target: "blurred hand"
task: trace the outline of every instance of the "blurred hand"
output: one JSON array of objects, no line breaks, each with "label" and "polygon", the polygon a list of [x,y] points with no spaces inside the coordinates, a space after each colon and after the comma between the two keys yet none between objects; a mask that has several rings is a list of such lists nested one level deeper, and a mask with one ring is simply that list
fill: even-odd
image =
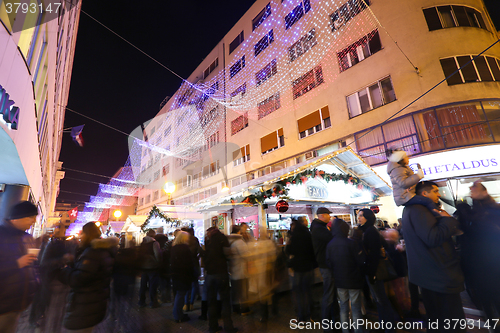
[{"label": "blurred hand", "polygon": [[421,166],[418,162],[417,165],[417,169],[421,169]]},{"label": "blurred hand", "polygon": [[36,260],[37,260],[37,256],[33,254],[27,254],[17,259],[17,263],[19,268],[23,268],[30,265]]}]

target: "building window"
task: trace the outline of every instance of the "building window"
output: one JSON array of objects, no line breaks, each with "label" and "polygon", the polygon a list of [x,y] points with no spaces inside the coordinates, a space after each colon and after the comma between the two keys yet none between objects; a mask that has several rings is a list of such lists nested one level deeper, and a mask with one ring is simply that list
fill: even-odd
[{"label": "building window", "polygon": [[160,170],[159,170],[155,172],[154,175],[154,181],[155,181],[159,180],[160,174]]},{"label": "building window", "polygon": [[293,100],[301,96],[323,83],[324,81],[321,64],[292,82],[293,94]]},{"label": "building window", "polygon": [[154,192],[153,195],[153,201],[157,200],[159,196],[159,191],[158,190]]},{"label": "building window", "polygon": [[231,121],[231,135],[234,135],[245,128],[248,127],[248,112],[244,113],[246,114],[241,115],[235,119]]},{"label": "building window", "polygon": [[280,93],[278,92],[273,95],[262,101],[257,104],[258,110],[258,119],[260,119],[273,112],[281,107],[280,98]]},{"label": "building window", "polygon": [[139,206],[143,206],[144,204],[144,198],[140,198],[139,202]]},{"label": "building window", "polygon": [[240,86],[234,91],[230,94],[232,100],[239,95],[241,99],[246,93],[246,89],[247,87],[246,82]]},{"label": "building window", "polygon": [[311,135],[324,129],[331,127],[331,123],[328,105],[302,118],[298,119],[297,123],[299,132],[299,139],[301,139]]},{"label": "building window", "polygon": [[164,132],[164,137],[167,137],[171,132],[171,126],[170,124]]},{"label": "building window", "polygon": [[[448,85],[452,85],[464,83],[484,81],[500,81],[500,61],[495,58],[487,56],[480,56],[470,63],[470,60],[475,57],[467,55],[468,56],[461,56],[439,59],[445,76],[447,80]],[[450,77],[449,77],[462,66],[466,66]]]},{"label": "building window", "polygon": [[258,86],[277,73],[277,64],[276,59],[274,59],[258,72],[256,74],[256,86]]},{"label": "building window", "polygon": [[270,45],[274,40],[274,34],[272,28],[268,33],[257,42],[254,46],[254,51],[255,57],[256,57]]},{"label": "building window", "polygon": [[155,128],[154,126],[151,130],[150,135],[151,138],[155,132]]},{"label": "building window", "polygon": [[214,175],[218,174],[220,169],[219,160],[216,161],[203,167],[202,174],[202,178],[205,179]]},{"label": "building window", "polygon": [[381,44],[379,34],[376,29],[369,34],[365,36],[356,42],[352,44],[337,54],[340,70],[343,71],[353,66],[368,57],[377,52],[381,50]]},{"label": "building window", "polygon": [[350,0],[341,6],[333,13],[330,16],[332,27],[332,31],[338,30],[344,26],[351,19],[357,15],[361,12],[366,8],[366,4],[370,5],[370,0]]},{"label": "building window", "polygon": [[156,163],[160,161],[161,155],[159,154],[158,153],[155,157],[154,163]]},{"label": "building window", "polygon": [[229,54],[231,54],[244,40],[244,33],[242,30],[241,33],[230,43],[229,48]]},{"label": "building window", "polygon": [[163,165],[162,171],[162,175],[165,176],[169,173],[169,164],[168,164],[164,166]]},{"label": "building window", "polygon": [[445,28],[458,27],[475,27],[485,29],[487,29],[481,14],[478,10],[468,7],[456,5],[445,5],[447,6],[430,7],[432,8],[422,9],[430,32],[431,31]]},{"label": "building window", "polygon": [[252,21],[252,31],[254,30],[264,22],[266,18],[270,16],[271,14],[271,7],[269,2],[261,11]]},{"label": "building window", "polygon": [[233,166],[237,166],[246,162],[250,160],[250,149],[249,145],[247,145],[233,152]]},{"label": "building window", "polygon": [[206,140],[205,150],[206,150],[213,147],[217,144],[219,143],[219,131],[216,132],[208,137]]},{"label": "building window", "polygon": [[290,62],[292,62],[299,57],[304,54],[314,46],[317,44],[315,32],[314,28],[311,30],[304,36],[296,42],[290,47],[288,49],[289,56]]},{"label": "building window", "polygon": [[311,10],[310,0],[304,0],[302,4],[302,2],[297,6],[288,14],[286,15],[284,19],[285,25],[285,30],[289,29],[291,27],[303,17],[305,13],[306,13]]},{"label": "building window", "polygon": [[265,136],[261,138],[261,152],[263,155],[268,153],[276,149],[283,147],[285,144],[283,130],[282,128]]},{"label": "building window", "polygon": [[211,73],[218,67],[218,58],[216,58],[214,62],[204,71],[204,75],[203,78],[206,79],[210,74]]},{"label": "building window", "polygon": [[151,195],[147,195],[145,198],[145,204],[147,204],[151,202]]},{"label": "building window", "polygon": [[396,100],[394,89],[390,77],[387,77],[351,95],[347,96],[347,101],[350,118],[351,118]]},{"label": "building window", "polygon": [[230,78],[234,77],[237,73],[241,71],[241,69],[245,67],[245,56],[243,55],[241,59],[240,59],[234,64],[230,67],[230,72],[229,70],[230,76]]},{"label": "building window", "polygon": [[202,115],[201,123],[202,127],[204,127],[212,122],[218,115],[218,108],[216,107],[207,112]]}]

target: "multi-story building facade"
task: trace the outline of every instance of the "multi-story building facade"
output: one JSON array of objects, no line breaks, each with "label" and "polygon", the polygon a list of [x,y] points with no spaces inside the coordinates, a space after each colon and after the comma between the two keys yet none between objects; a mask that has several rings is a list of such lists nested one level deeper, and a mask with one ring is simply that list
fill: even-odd
[{"label": "multi-story building facade", "polygon": [[[430,156],[444,166],[450,156],[440,154],[477,146],[495,158],[500,152],[500,51],[499,36],[482,0],[421,0],[408,2],[372,0],[284,0],[280,1],[258,0],[222,39],[145,128],[148,144],[141,146],[136,165],[143,187],[138,198],[138,214],[146,214],[154,204],[165,203],[168,197],[161,189],[166,180],[178,185],[172,196],[175,204],[190,205],[217,198],[225,184],[233,190],[245,190],[245,184],[258,182],[258,179],[347,145],[351,146],[369,164],[382,173],[386,160],[385,151],[389,148],[402,148],[413,156]],[[495,161],[482,169],[475,169],[475,174],[500,172]],[[428,176],[438,173],[430,165],[424,166]],[[449,177],[443,173],[433,179]]]},{"label": "multi-story building facade", "polygon": [[18,2],[2,0],[0,6],[0,106],[2,114],[0,124],[0,182],[2,189],[0,196],[0,219],[8,206],[20,200],[29,200],[38,205],[40,214],[32,232],[38,234],[42,231],[47,220],[54,210],[59,188],[59,182],[65,175],[60,169],[62,163],[58,161],[62,142],[64,115],[68,97],[80,11],[79,1],[56,3],[45,1],[32,1],[28,7]]}]

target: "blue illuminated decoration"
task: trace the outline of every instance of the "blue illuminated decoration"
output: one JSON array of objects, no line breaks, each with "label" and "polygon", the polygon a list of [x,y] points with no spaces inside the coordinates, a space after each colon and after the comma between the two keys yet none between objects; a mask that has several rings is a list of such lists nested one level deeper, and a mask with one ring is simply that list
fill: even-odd
[{"label": "blue illuminated decoration", "polygon": [[10,128],[16,130],[18,129],[19,121],[19,107],[13,106],[15,102],[11,100],[9,95],[4,88],[0,84],[0,114],[3,115],[3,120],[8,124],[10,124]]}]

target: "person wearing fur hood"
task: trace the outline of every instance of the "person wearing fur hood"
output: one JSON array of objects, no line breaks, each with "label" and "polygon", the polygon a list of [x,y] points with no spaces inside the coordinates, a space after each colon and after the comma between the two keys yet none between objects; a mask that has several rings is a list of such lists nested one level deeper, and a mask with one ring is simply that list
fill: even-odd
[{"label": "person wearing fur hood", "polygon": [[60,276],[61,281],[70,286],[71,289],[69,293],[65,316],[63,322],[64,327],[69,330],[79,330],[79,332],[92,332],[93,328],[103,320],[105,316],[107,308],[107,304],[110,294],[110,282],[113,270],[114,258],[118,248],[119,240],[115,237],[101,239],[101,230],[92,222],[83,225],[80,245],[76,252],[74,263],[68,265],[62,269]]}]

